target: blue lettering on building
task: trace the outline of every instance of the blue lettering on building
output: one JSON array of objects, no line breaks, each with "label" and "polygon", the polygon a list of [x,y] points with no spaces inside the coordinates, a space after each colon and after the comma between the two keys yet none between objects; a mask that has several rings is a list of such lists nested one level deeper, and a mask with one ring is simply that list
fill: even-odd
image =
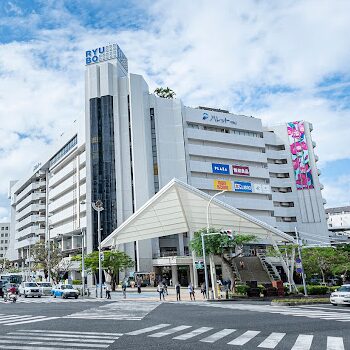
[{"label": "blue lettering on building", "polygon": [[234,191],[237,192],[252,192],[252,184],[250,182],[246,182],[236,181],[234,183]]},{"label": "blue lettering on building", "polygon": [[211,122],[226,124],[238,125],[237,124],[237,122],[226,117],[223,117],[223,118],[216,115],[210,114],[209,114],[206,112],[205,111],[202,115],[202,119],[204,120],[208,120]]},{"label": "blue lettering on building", "polygon": [[222,164],[212,163],[212,172],[214,173],[225,174],[229,174],[229,165],[225,164]]}]

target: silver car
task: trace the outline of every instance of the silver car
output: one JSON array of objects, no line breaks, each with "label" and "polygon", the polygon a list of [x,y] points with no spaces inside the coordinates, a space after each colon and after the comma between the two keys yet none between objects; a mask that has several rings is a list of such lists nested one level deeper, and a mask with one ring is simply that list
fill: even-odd
[{"label": "silver car", "polygon": [[53,288],[52,283],[48,282],[37,282],[37,284],[42,295],[50,295],[52,294],[52,290]]},{"label": "silver car", "polygon": [[23,296],[22,295],[26,298],[29,296],[34,297],[36,296],[40,298],[42,296],[42,292],[41,294],[38,284],[34,282],[23,282],[19,288],[19,296]]},{"label": "silver car", "polygon": [[334,305],[342,304],[345,305],[350,305],[350,284],[344,284],[346,285],[342,285],[339,289],[338,288],[335,292],[331,293],[330,299],[330,303]]}]

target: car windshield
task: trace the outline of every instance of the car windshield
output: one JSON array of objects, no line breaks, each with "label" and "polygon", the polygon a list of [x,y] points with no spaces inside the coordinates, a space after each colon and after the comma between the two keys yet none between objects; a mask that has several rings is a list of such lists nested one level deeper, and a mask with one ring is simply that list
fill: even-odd
[{"label": "car windshield", "polygon": [[340,292],[350,292],[350,286],[342,286],[337,290]]},{"label": "car windshield", "polygon": [[43,287],[52,287],[51,283],[40,283],[40,286]]},{"label": "car windshield", "polygon": [[66,284],[68,285],[63,285],[62,284],[61,289],[73,289],[72,285]]},{"label": "car windshield", "polygon": [[27,283],[26,282],[25,287],[37,287],[37,284],[33,282],[29,283]]}]

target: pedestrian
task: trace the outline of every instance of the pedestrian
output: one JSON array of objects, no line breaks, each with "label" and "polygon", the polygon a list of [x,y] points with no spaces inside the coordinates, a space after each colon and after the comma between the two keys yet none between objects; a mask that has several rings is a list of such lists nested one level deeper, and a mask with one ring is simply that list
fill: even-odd
[{"label": "pedestrian", "polygon": [[168,295],[167,283],[163,283],[164,289],[164,294]]},{"label": "pedestrian", "polygon": [[111,299],[111,286],[108,282],[108,284],[106,284],[106,297],[107,299]]},{"label": "pedestrian", "polygon": [[137,280],[137,286],[138,292],[140,295],[141,291],[141,286],[142,284],[140,279]]},{"label": "pedestrian", "polygon": [[123,296],[124,300],[126,297],[126,290],[127,284],[125,280],[124,280],[122,284],[122,288]]},{"label": "pedestrian", "polygon": [[192,284],[191,282],[188,286],[188,290],[190,297],[191,301],[194,300],[195,302],[195,292]]},{"label": "pedestrian", "polygon": [[165,301],[164,292],[164,286],[162,282],[159,282],[158,287],[157,285],[157,290],[159,294],[160,302],[162,299],[163,297],[163,301]]},{"label": "pedestrian", "polygon": [[181,290],[180,284],[177,282],[175,285],[175,289],[176,293],[177,301],[181,301],[180,292],[180,288]]},{"label": "pedestrian", "polygon": [[206,297],[206,284],[203,282],[201,285],[201,292],[203,296],[203,299],[207,298]]},{"label": "pedestrian", "polygon": [[242,270],[243,269],[245,268],[245,265],[242,259],[240,262],[240,266]]}]

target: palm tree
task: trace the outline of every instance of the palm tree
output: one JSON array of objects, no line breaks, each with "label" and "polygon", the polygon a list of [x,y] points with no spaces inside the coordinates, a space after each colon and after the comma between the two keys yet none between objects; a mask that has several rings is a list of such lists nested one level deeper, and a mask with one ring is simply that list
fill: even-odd
[{"label": "palm tree", "polygon": [[162,98],[174,99],[172,98],[174,98],[176,94],[173,90],[168,87],[164,88],[162,87],[158,87],[160,88],[156,88],[154,92],[156,95]]}]

